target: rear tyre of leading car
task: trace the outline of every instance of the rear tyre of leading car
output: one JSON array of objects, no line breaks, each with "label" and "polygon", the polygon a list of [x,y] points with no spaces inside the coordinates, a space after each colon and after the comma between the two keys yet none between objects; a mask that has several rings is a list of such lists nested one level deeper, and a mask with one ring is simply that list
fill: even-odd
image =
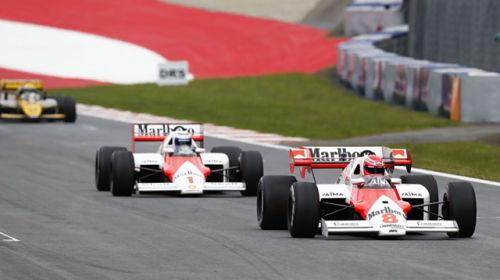
[{"label": "rear tyre of leading car", "polygon": [[98,191],[110,191],[111,169],[111,158],[112,154],[116,151],[126,151],[126,148],[122,147],[102,147],[96,151],[95,168],[95,181],[96,187]]},{"label": "rear tyre of leading car", "polygon": [[131,196],[133,192],[135,182],[134,159],[133,154],[129,151],[117,151],[112,154],[111,177],[111,193],[115,196]]},{"label": "rear tyre of leading car", "polygon": [[258,223],[262,230],[268,230],[274,229],[278,230],[287,230],[287,204],[289,191],[293,183],[298,182],[294,176],[264,176],[259,180],[257,194],[257,213]]},{"label": "rear tyre of leading car", "polygon": [[245,190],[240,192],[244,196],[257,196],[257,189],[259,181],[263,175],[263,162],[261,154],[257,151],[245,151],[240,154],[239,161],[240,173],[242,180],[245,184]]},{"label": "rear tyre of leading car", "polygon": [[293,184],[290,190],[287,208],[287,213],[288,229],[292,237],[297,238],[312,238],[316,235],[318,227],[320,211],[319,194],[318,189],[315,183],[305,182],[298,182]]},{"label": "rear tyre of leading car", "polygon": [[450,232],[446,234],[451,237],[457,237],[464,238],[471,237],[475,231],[477,215],[476,198],[474,189],[471,183],[467,182],[450,182],[445,188],[443,199],[442,213],[445,220],[455,220],[459,228],[459,232]]}]

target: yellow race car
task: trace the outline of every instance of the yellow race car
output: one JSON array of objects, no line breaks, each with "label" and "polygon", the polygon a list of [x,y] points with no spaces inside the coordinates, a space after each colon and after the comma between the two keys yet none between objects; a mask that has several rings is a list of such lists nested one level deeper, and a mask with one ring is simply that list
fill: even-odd
[{"label": "yellow race car", "polygon": [[1,92],[3,96],[0,100],[0,119],[20,119],[37,121],[42,119],[55,120],[62,120],[65,122],[75,122],[76,118],[76,103],[74,97],[59,95],[54,95],[48,96],[43,90],[43,84],[41,80],[0,80]]}]

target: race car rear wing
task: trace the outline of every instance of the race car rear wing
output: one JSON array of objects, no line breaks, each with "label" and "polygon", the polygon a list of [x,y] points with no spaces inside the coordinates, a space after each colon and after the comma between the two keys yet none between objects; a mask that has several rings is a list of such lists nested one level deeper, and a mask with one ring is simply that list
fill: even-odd
[{"label": "race car rear wing", "polygon": [[301,147],[297,149],[290,149],[289,158],[289,165],[291,173],[294,173],[295,166],[299,166],[302,178],[304,178],[306,169],[309,173],[312,168],[340,168],[342,169],[348,166],[352,159],[358,158],[367,155],[376,155],[382,158],[391,173],[395,166],[406,166],[407,172],[410,173],[412,164],[411,152],[407,149],[392,149],[385,147]]},{"label": "race car rear wing", "polygon": [[16,90],[25,84],[28,83],[32,84],[37,90],[41,90],[43,89],[43,85],[42,80],[30,80],[10,79],[2,79],[4,80],[0,80],[0,87],[2,90],[11,91]]},{"label": "race car rear wing", "polygon": [[169,124],[161,123],[133,123],[132,126],[132,152],[135,152],[135,142],[148,141],[164,141],[166,137],[170,134],[174,132],[181,131],[187,131],[191,133],[193,140],[200,142],[199,147],[203,148],[204,139],[203,132],[203,123],[167,123]]}]

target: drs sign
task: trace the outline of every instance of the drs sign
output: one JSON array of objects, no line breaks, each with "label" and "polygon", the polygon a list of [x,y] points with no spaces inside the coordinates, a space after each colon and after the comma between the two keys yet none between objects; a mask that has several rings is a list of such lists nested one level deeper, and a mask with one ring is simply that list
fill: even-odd
[{"label": "drs sign", "polygon": [[158,85],[162,86],[165,85],[185,85],[189,83],[188,76],[188,61],[180,61],[178,62],[168,62],[160,64],[159,67]]}]

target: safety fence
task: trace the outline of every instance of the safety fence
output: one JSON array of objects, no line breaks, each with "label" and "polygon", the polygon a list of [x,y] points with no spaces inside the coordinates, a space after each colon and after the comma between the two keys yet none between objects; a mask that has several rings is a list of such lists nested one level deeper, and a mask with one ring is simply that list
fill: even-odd
[{"label": "safety fence", "polygon": [[369,99],[393,103],[419,111],[423,111],[442,116],[458,122],[500,122],[500,74],[455,64],[433,62],[425,60],[419,60],[384,51],[376,47],[381,41],[393,38],[400,38],[407,35],[410,28],[406,25],[382,29],[383,31],[354,37],[349,41],[339,45],[337,49],[339,61],[337,67],[337,74],[343,84]]}]

